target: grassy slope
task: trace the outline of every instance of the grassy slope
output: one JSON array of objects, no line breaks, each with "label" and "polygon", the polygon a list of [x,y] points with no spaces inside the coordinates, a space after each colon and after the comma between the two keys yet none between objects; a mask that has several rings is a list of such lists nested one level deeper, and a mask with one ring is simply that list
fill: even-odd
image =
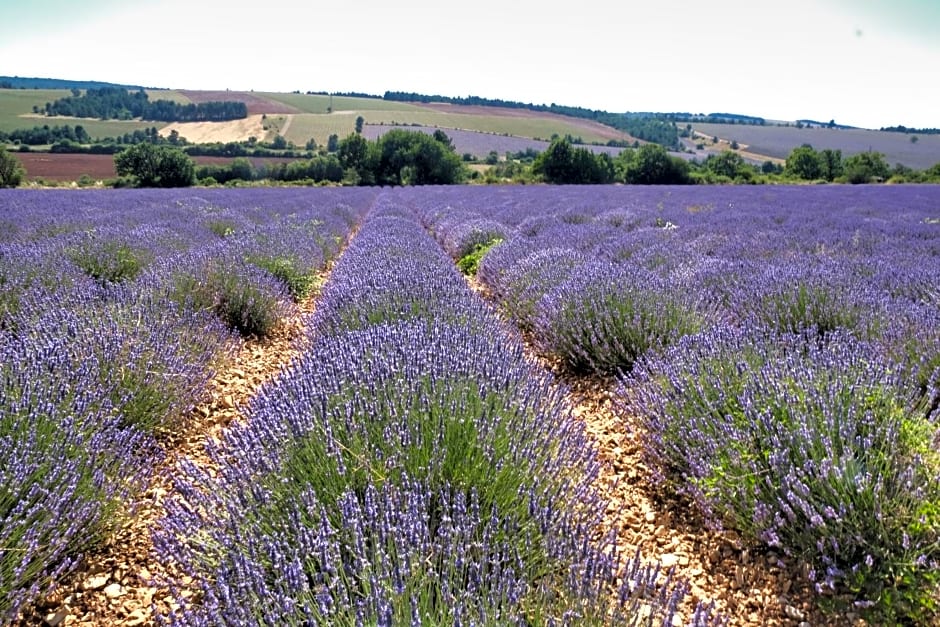
[{"label": "grassy slope", "polygon": [[[92,119],[82,119],[59,117],[34,117],[32,113],[34,105],[44,107],[45,103],[70,95],[69,90],[38,90],[0,89],[0,129],[7,132],[17,129],[23,129],[46,125],[82,125],[91,136],[96,137],[114,136],[140,129],[153,127],[162,128],[166,123],[131,121],[104,121]],[[150,94],[159,93],[161,98],[183,101],[182,96],[170,91],[158,91]]]},{"label": "grassy slope", "polygon": [[355,118],[361,115],[366,124],[420,125],[448,129],[461,129],[501,135],[547,139],[554,134],[581,136],[585,141],[605,143],[606,138],[588,132],[575,121],[547,118],[535,115],[528,117],[440,112],[412,104],[363,98],[333,97],[333,114],[327,113],[330,102],[329,96],[313,95],[264,93],[264,97],[295,107],[305,113],[293,115],[284,137],[302,146],[311,136],[320,144],[324,144],[330,134],[337,134],[342,138],[354,131]]}]

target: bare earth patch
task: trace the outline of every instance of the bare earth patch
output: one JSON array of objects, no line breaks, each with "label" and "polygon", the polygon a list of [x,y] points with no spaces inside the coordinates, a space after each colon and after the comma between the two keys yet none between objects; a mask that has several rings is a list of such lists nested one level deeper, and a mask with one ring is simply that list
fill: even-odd
[{"label": "bare earth patch", "polygon": [[163,127],[159,132],[161,136],[168,137],[173,130],[177,131],[181,137],[192,143],[222,143],[246,141],[253,136],[259,139],[263,139],[267,132],[264,128],[262,114],[255,114],[243,119],[221,122],[190,122],[186,123],[176,122]]}]

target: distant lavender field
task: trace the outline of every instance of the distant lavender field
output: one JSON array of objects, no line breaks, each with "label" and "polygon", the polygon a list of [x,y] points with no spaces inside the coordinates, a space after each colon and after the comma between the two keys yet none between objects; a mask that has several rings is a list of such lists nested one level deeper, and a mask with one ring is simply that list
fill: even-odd
[{"label": "distant lavender field", "polygon": [[858,129],[797,128],[793,127],[735,125],[720,124],[693,124],[693,129],[707,135],[735,141],[748,146],[748,151],[778,158],[785,159],[793,149],[805,143],[812,145],[816,150],[829,149],[841,149],[844,157],[869,150],[884,153],[890,166],[900,163],[909,167],[922,170],[940,162],[940,135],[917,135],[917,142],[911,142],[911,134]]},{"label": "distant lavender field", "polygon": [[[490,151],[495,151],[501,156],[508,152],[516,153],[524,151],[530,148],[540,152],[544,151],[549,145],[549,141],[536,140],[531,138],[511,136],[448,128],[442,129],[453,142],[456,152],[461,155],[468,153],[478,158],[485,158]],[[396,128],[404,128],[411,131],[419,131],[431,135],[438,129],[433,127],[417,126],[367,125],[363,129],[363,134],[367,139],[374,140],[390,130]],[[596,154],[603,152],[616,156],[623,148],[591,145],[583,145]]]}]

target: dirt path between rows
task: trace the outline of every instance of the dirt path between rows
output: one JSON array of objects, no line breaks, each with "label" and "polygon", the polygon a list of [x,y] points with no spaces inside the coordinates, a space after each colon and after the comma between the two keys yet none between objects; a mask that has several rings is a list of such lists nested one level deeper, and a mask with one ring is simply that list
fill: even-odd
[{"label": "dirt path between rows", "polygon": [[[581,422],[596,447],[601,467],[597,486],[609,501],[601,534],[617,529],[618,553],[625,559],[633,558],[638,548],[644,560],[659,560],[666,570],[673,567],[675,576],[689,583],[689,596],[681,609],[683,624],[687,624],[698,602],[713,603],[717,612],[732,626],[825,627],[865,626],[856,616],[825,616],[816,606],[817,595],[801,567],[772,550],[748,548],[734,531],[718,532],[709,528],[690,504],[656,489],[650,479],[651,474],[643,462],[642,445],[637,425],[630,423],[617,392],[618,382],[614,377],[574,376],[567,372],[560,361],[539,353],[531,338],[523,337],[526,352],[533,360],[552,373],[558,382],[568,388],[566,399],[572,415]],[[488,302],[495,305],[495,300],[477,280],[469,279],[470,287]]]}]

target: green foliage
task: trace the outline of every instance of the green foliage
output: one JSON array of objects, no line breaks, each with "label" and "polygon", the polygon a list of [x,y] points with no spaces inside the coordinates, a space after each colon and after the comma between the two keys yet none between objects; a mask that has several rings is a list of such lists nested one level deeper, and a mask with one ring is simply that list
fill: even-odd
[{"label": "green foliage", "polygon": [[500,238],[495,238],[488,242],[475,245],[472,251],[460,258],[457,263],[458,268],[464,275],[475,276],[482,260],[491,249],[504,240]]},{"label": "green foliage", "polygon": [[739,154],[730,150],[725,150],[717,155],[709,155],[705,160],[703,164],[708,171],[720,177],[726,177],[731,180],[742,178],[747,178],[753,175],[753,170],[744,160]]},{"label": "green foliage", "polygon": [[295,302],[299,302],[314,292],[319,282],[318,274],[315,269],[303,268],[301,263],[296,259],[289,257],[259,256],[249,257],[249,262],[269,272],[284,284]]},{"label": "green foliage", "polygon": [[103,87],[98,89],[90,88],[84,94],[78,93],[46,104],[44,110],[47,115],[57,115],[90,118],[127,120],[137,118],[162,121],[222,121],[246,118],[248,114],[246,103],[231,101],[181,104],[170,100],[149,101],[148,94],[142,89],[132,92],[122,87]]},{"label": "green foliage", "polygon": [[351,168],[358,171],[366,168],[368,164],[367,157],[369,149],[369,141],[360,134],[351,134],[340,141],[336,150],[341,165],[343,169],[347,169]]},{"label": "green foliage", "polygon": [[244,337],[268,337],[282,318],[283,311],[277,294],[272,294],[243,273],[238,271],[237,267],[219,264],[210,264],[203,275],[198,277],[188,274],[179,274],[172,280],[171,298],[182,305],[214,313],[230,328]]},{"label": "green foliage", "polygon": [[[466,176],[465,167],[457,154],[432,137],[420,132],[393,129],[383,135],[369,147],[367,168],[374,178],[374,183],[382,185],[404,185],[453,184],[462,182]],[[364,171],[359,170],[361,176]]]},{"label": "green foliage", "polygon": [[147,251],[133,247],[123,242],[112,240],[101,242],[90,240],[69,250],[68,257],[85,273],[101,283],[120,283],[135,278],[150,260],[152,255]]},{"label": "green foliage", "polygon": [[889,174],[889,167],[883,154],[878,152],[863,152],[847,157],[844,162],[844,175],[847,181],[852,184],[880,182],[888,178]]},{"label": "green foliage", "polygon": [[337,134],[330,134],[328,137],[327,147],[327,151],[331,153],[336,152],[339,146],[339,138]]},{"label": "green foliage", "polygon": [[621,173],[622,180],[629,184],[686,184],[690,182],[688,163],[677,157],[673,157],[668,154],[665,148],[657,144],[646,144],[635,150],[629,149],[622,152],[615,161]]},{"label": "green foliage", "polygon": [[236,225],[234,221],[225,219],[210,220],[206,225],[208,229],[219,237],[222,238],[230,236],[234,234],[236,230]]},{"label": "green foliage", "polygon": [[786,173],[799,179],[812,181],[823,178],[824,170],[824,166],[821,155],[808,144],[805,144],[793,150],[787,158],[785,169]]},{"label": "green foliage", "polygon": [[[292,482],[279,482],[287,499],[295,498],[297,490],[312,487],[321,501],[330,506],[347,490],[362,490],[369,484],[376,486],[388,481],[397,485],[405,478],[427,481],[433,491],[446,486],[456,490],[478,492],[483,512],[495,506],[502,515],[512,515],[521,522],[528,517],[528,502],[519,498],[519,487],[534,483],[533,469],[546,460],[527,459],[524,464],[514,457],[514,426],[522,428],[532,420],[531,408],[516,408],[508,402],[509,395],[491,391],[481,392],[479,383],[472,380],[435,380],[425,377],[411,381],[389,380],[350,388],[328,400],[325,420],[298,444],[287,464]],[[409,432],[408,440],[388,439],[388,430],[404,428]],[[482,416],[495,416],[483,422],[495,422],[495,427],[483,433],[477,428]],[[336,441],[342,443],[341,450],[334,450]],[[375,414],[376,406],[384,410]]]},{"label": "green foliage", "polygon": [[20,185],[25,175],[25,170],[19,160],[13,155],[7,152],[6,147],[0,144],[0,188],[16,187]]},{"label": "green foliage", "polygon": [[119,176],[132,176],[140,187],[184,187],[192,185],[195,180],[195,167],[191,158],[178,148],[167,146],[158,146],[147,143],[140,143],[116,154],[114,158],[116,170]]},{"label": "green foliage", "polygon": [[541,176],[548,182],[558,184],[597,184],[613,182],[615,171],[612,159],[605,153],[595,156],[590,150],[583,148],[576,148],[565,138],[555,138],[546,150],[537,157],[533,164],[533,173]]}]

